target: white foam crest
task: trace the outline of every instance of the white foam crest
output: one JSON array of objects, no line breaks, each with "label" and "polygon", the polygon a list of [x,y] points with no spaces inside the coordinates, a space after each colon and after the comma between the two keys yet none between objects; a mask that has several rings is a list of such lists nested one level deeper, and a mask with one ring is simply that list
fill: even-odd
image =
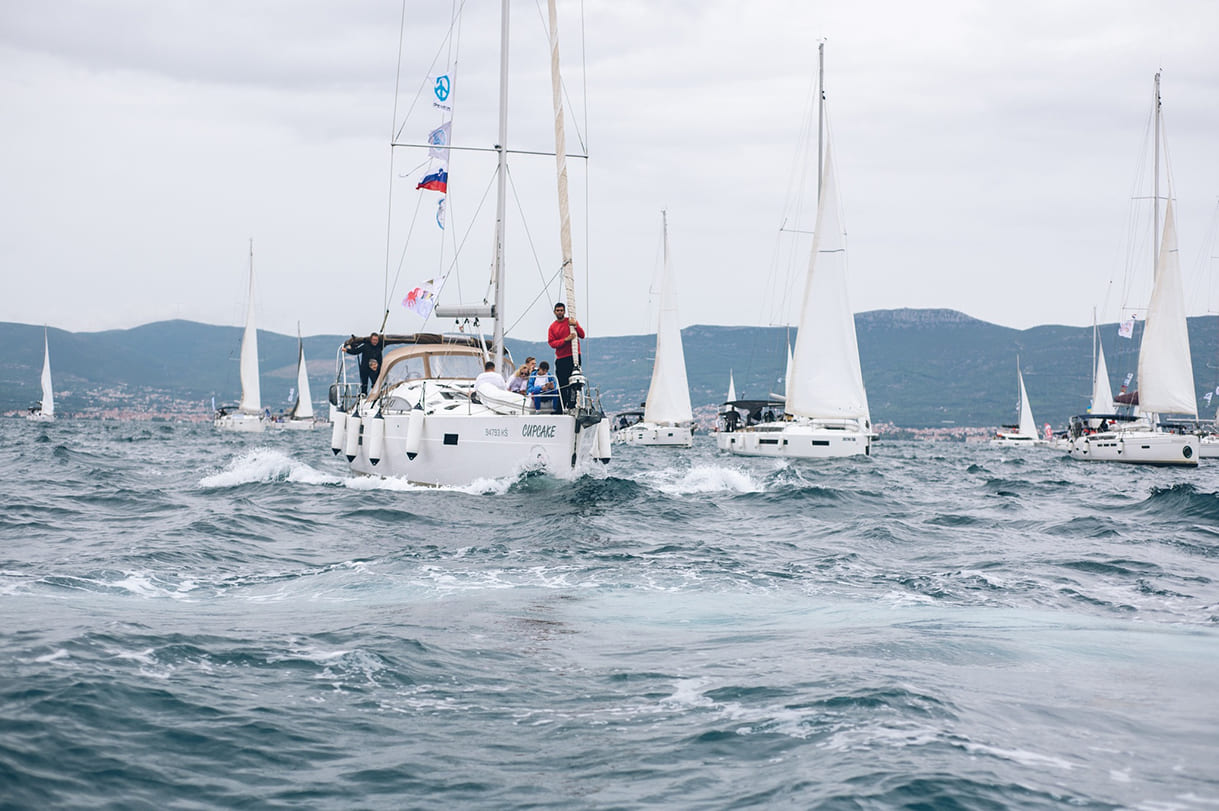
[{"label": "white foam crest", "polygon": [[764,489],[748,472],[735,468],[716,465],[696,465],[687,470],[673,468],[641,474],[638,478],[658,490],[670,495],[682,495],[728,491],[742,493],[760,492]]},{"label": "white foam crest", "polygon": [[980,754],[991,755],[1001,758],[1014,761],[1024,766],[1043,767],[1054,767],[1069,771],[1073,768],[1073,764],[1062,758],[1043,755],[1025,750],[1005,749],[987,745],[970,743],[965,745],[966,750],[972,754]]},{"label": "white foam crest", "polygon": [[322,473],[303,463],[296,461],[279,450],[264,447],[252,449],[231,461],[222,472],[203,477],[199,482],[199,486],[205,488],[222,488],[262,482],[287,481],[297,483],[322,485],[344,483],[343,479]]},{"label": "white foam crest", "polygon": [[63,659],[70,658],[70,654],[64,649],[59,649],[49,654],[45,654],[34,659],[33,661],[37,663],[46,663],[58,661]]}]

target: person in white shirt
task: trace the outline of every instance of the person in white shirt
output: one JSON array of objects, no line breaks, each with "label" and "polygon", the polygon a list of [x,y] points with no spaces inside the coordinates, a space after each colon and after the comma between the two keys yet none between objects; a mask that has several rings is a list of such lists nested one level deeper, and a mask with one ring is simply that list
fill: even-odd
[{"label": "person in white shirt", "polygon": [[479,375],[475,381],[475,391],[484,384],[489,384],[499,389],[503,390],[507,389],[506,383],[503,377],[495,371],[495,363],[492,361],[487,361],[484,366],[484,372]]}]

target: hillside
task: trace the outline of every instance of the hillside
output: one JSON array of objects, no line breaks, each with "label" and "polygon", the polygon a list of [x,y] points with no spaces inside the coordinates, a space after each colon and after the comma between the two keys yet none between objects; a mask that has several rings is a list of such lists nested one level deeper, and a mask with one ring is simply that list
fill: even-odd
[{"label": "hillside", "polygon": [[[950,310],[893,310],[859,313],[856,321],[863,371],[874,421],[911,427],[995,425],[1015,420],[1016,359],[1019,355],[1036,421],[1058,425],[1086,407],[1091,387],[1092,329],[1049,325],[1020,330],[993,325]],[[219,404],[237,400],[240,328],[168,320],[131,329],[89,333],[49,330],[57,403],[64,414],[93,406],[151,408],[154,401],[170,399],[185,403],[182,408],[207,414],[213,395]],[[783,328],[696,326],[683,330],[692,403],[705,412],[724,398],[731,369],[739,397],[760,397],[781,389],[787,330]],[[654,335],[596,337],[585,343],[585,368],[611,411],[634,407],[644,399],[650,378]],[[0,322],[0,412],[24,409],[38,399],[38,377],[42,359],[42,327]],[[264,403],[274,410],[284,406],[295,379],[296,337],[260,331],[259,344]],[[1196,381],[1199,394],[1219,386],[1219,316],[1189,318]],[[320,407],[334,376],[336,349],[345,336],[324,335],[305,338],[313,396]],[[1102,326],[1101,333],[1115,391],[1137,362],[1137,341],[1118,338],[1115,324]],[[514,357],[553,357],[545,343],[508,340]],[[1219,401],[1202,410],[1212,416]]]}]

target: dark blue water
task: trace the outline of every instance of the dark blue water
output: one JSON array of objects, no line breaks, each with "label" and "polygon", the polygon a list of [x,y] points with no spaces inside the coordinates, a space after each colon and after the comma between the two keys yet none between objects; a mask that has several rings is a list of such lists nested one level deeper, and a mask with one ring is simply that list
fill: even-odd
[{"label": "dark blue water", "polygon": [[620,448],[606,475],[564,483],[542,476],[451,491],[351,478],[326,449],[328,433],[220,437],[208,426],[60,421],[46,426],[5,419],[0,428],[0,806],[19,808],[640,808],[1094,808],[1213,809],[1219,806],[1219,463],[1189,471],[1078,464],[1051,450],[1004,451],[966,444],[880,443],[871,459],[793,464],[719,457],[704,436],[692,452]]}]

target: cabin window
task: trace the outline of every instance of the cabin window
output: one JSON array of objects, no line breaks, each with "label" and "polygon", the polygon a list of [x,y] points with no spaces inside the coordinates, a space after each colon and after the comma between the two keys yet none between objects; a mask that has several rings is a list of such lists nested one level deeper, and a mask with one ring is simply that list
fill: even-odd
[{"label": "cabin window", "polygon": [[430,377],[439,378],[473,379],[482,373],[484,361],[480,355],[454,354],[434,354],[429,356]]},{"label": "cabin window", "polygon": [[422,356],[413,356],[401,359],[393,363],[386,372],[386,376],[381,385],[384,388],[401,382],[423,378],[425,376]]}]

